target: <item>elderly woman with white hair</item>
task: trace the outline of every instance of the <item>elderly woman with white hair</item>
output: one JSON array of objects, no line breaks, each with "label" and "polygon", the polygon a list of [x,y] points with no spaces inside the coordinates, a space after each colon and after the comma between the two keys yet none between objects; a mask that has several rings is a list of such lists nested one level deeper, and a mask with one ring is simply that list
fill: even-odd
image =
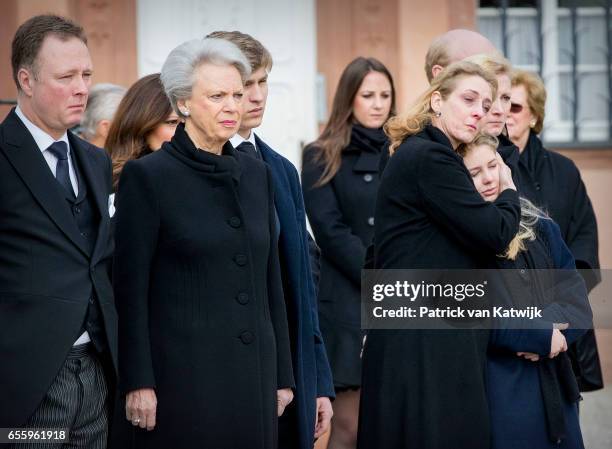
[{"label": "elderly woman with white hair", "polygon": [[105,141],[109,133],[113,119],[120,103],[125,94],[127,89],[121,86],[109,83],[100,83],[95,85],[90,89],[88,98],[87,107],[84,113],[80,126],[80,132],[82,137],[94,145],[104,149]]},{"label": "elderly woman with white hair", "polygon": [[[175,111],[183,120],[171,141],[164,144],[159,151],[125,164],[117,192],[116,245],[114,268],[115,296],[119,318],[121,411],[123,430],[112,444],[118,447],[169,448],[201,448],[266,449],[276,447],[278,417],[292,398],[293,379],[286,314],[279,268],[276,225],[271,178],[266,164],[234,150],[228,140],[239,129],[244,80],[249,76],[249,63],[237,47],[226,40],[210,39],[189,41],[172,50],[161,71],[161,81]],[[126,423],[133,428],[126,436]]]}]

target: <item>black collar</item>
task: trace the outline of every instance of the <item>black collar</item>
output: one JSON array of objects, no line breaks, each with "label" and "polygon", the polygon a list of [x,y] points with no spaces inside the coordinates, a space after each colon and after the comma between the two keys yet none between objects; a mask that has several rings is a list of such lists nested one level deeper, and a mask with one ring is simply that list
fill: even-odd
[{"label": "black collar", "polygon": [[443,145],[449,148],[454,151],[454,149],[448,137],[438,128],[430,124],[429,124],[424,127],[424,129],[415,135],[425,139],[430,140]]},{"label": "black collar", "polygon": [[198,171],[213,173],[230,173],[234,180],[239,183],[241,175],[241,169],[238,160],[239,156],[236,151],[228,140],[222,147],[222,154],[218,155],[205,150],[198,149],[190,138],[186,131],[183,123],[180,123],[177,127],[171,142],[164,143],[162,149]]},{"label": "black collar", "polygon": [[523,151],[520,155],[520,164],[524,166],[530,173],[536,173],[538,166],[544,159],[548,158],[548,154],[544,149],[541,141],[535,132],[531,131],[526,145]]}]

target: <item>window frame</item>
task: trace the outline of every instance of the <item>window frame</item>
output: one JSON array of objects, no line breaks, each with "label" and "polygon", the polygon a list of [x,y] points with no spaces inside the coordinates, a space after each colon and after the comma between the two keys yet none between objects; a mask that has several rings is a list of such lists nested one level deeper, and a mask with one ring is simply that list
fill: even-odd
[{"label": "window frame", "polygon": [[[547,91],[546,117],[542,137],[546,145],[561,148],[612,148],[612,51],[611,14],[612,0],[601,1],[602,6],[571,7],[558,7],[558,0],[536,0],[536,7],[508,7],[508,0],[501,0],[498,7],[478,7],[476,14],[477,23],[483,18],[499,18],[501,22],[501,31],[502,49],[506,55],[511,36],[508,30],[508,18],[536,17],[536,28],[539,50],[536,58],[538,64],[523,65],[515,64],[517,68],[538,72],[544,81]],[[608,58],[600,64],[578,64],[578,39],[576,28],[579,17],[599,16],[604,12],[607,26],[607,53],[605,43],[603,49]],[[581,76],[594,73],[599,74],[607,72],[608,99],[607,118],[579,123],[579,81]],[[560,46],[558,30],[561,17],[570,17],[571,24],[572,46],[572,64],[560,64],[559,58]],[[571,100],[571,119],[562,119],[561,114],[564,99],[561,90],[561,76],[569,73],[573,94]]]}]

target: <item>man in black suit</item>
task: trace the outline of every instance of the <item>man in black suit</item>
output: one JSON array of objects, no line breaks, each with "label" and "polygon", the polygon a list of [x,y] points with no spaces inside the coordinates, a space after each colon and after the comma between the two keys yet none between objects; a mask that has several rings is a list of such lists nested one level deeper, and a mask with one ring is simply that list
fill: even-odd
[{"label": "man in black suit", "polygon": [[[108,270],[112,247],[109,229],[108,199],[111,192],[111,162],[106,153],[71,134],[68,129],[79,123],[86,105],[92,69],[83,28],[61,17],[46,15],[31,18],[17,29],[12,45],[12,69],[18,92],[18,104],[0,126],[0,327],[2,334],[0,341],[0,427],[19,427],[65,429],[72,446],[105,449],[108,423],[108,391],[112,391],[115,382],[117,321]],[[60,447],[57,442],[37,443],[34,447]]]}]

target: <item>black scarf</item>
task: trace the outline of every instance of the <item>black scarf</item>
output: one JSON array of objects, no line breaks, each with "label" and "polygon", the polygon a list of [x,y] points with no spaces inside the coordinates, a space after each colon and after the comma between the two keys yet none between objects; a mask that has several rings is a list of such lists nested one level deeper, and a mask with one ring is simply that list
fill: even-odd
[{"label": "black scarf", "polygon": [[513,180],[515,185],[520,194],[520,185],[519,164],[520,154],[518,148],[512,143],[508,137],[501,133],[498,137],[499,144],[497,149],[505,163],[511,170]]},{"label": "black scarf", "polygon": [[350,142],[349,146],[364,151],[368,151],[376,153],[379,153],[386,143],[388,139],[382,128],[367,128],[355,123],[352,127]]},{"label": "black scarf", "polygon": [[236,183],[239,183],[241,175],[241,167],[239,161],[239,155],[228,140],[222,147],[222,154],[219,155],[203,150],[197,148],[187,133],[184,128],[185,124],[181,123],[177,127],[174,135],[171,141],[163,143],[162,150],[167,151],[173,156],[195,169],[204,172],[216,173],[229,172]]},{"label": "black scarf", "polygon": [[534,178],[540,157],[547,157],[547,153],[543,151],[543,144],[534,131],[531,131],[526,145],[523,151],[520,155],[520,164],[525,167],[532,178]]}]

